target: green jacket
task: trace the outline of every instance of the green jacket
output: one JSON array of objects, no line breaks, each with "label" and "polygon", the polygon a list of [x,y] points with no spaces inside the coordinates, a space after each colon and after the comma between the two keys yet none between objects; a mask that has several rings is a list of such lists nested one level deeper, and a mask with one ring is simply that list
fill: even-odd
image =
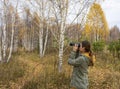
[{"label": "green jacket", "polygon": [[71,87],[75,87],[77,89],[88,89],[88,69],[90,62],[89,58],[83,55],[79,54],[79,55],[76,59],[75,55],[76,57],[76,52],[72,51],[70,55],[68,60],[68,64],[69,64],[73,66],[73,70],[71,78],[71,85],[70,83]]}]

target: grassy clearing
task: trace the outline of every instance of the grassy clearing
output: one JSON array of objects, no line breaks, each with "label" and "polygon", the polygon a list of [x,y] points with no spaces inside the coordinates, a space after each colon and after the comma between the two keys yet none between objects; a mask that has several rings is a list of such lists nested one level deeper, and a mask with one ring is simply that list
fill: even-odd
[{"label": "grassy clearing", "polygon": [[[70,81],[70,77],[72,72],[72,67],[67,64],[68,54],[65,55],[63,59],[63,71],[62,73],[58,73],[58,67],[57,69],[58,62],[58,58],[57,54],[53,53],[50,54],[45,56],[44,58],[39,58],[39,56],[36,52],[32,53],[27,53],[23,52],[18,54],[13,55],[13,57],[9,64],[0,64],[0,89],[70,89],[69,85]],[[90,84],[89,89],[120,89],[120,62],[118,59],[114,58],[108,54],[104,54],[102,55],[97,55],[97,60],[95,66],[89,69],[89,78]]]},{"label": "grassy clearing", "polygon": [[17,61],[17,59],[16,58],[12,59],[9,63],[0,63],[0,89],[9,89],[13,86],[10,86],[20,78],[24,76],[25,72],[25,70],[26,64],[21,63],[23,62]]}]

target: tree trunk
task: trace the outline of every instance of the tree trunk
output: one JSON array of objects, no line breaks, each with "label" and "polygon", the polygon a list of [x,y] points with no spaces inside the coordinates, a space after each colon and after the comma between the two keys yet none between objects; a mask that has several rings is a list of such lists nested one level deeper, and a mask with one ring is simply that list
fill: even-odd
[{"label": "tree trunk", "polygon": [[43,27],[42,22],[40,27],[41,27],[39,30],[39,53],[40,57],[43,57]]},{"label": "tree trunk", "polygon": [[43,55],[45,55],[46,47],[48,40],[48,27],[47,25],[46,35],[44,45]]},{"label": "tree trunk", "polygon": [[10,50],[9,55],[7,61],[8,63],[9,61],[10,60],[13,48],[13,44],[14,32],[14,26],[15,20],[15,16],[13,14],[12,19],[13,19],[12,22],[12,32],[11,39]]},{"label": "tree trunk", "polygon": [[[65,26],[66,22],[66,19],[68,7],[68,0],[64,0],[66,1],[63,3],[60,2],[60,6],[61,4],[60,8],[61,6],[60,11],[61,20],[60,27],[60,33],[59,46],[59,60],[58,71],[61,72],[62,72],[62,68],[63,60],[62,62],[63,56],[64,49],[63,51],[64,47],[64,38],[65,30],[66,24]],[[64,9],[63,10],[63,8],[64,8]]]},{"label": "tree trunk", "polygon": [[2,37],[2,30],[0,28],[0,61],[2,61],[2,41],[1,43]]},{"label": "tree trunk", "polygon": [[3,45],[2,43],[3,48],[2,46],[3,52],[3,61],[6,61],[6,25],[4,25],[3,28],[3,35],[2,39],[3,37],[2,41]]},{"label": "tree trunk", "polygon": [[17,52],[18,48],[18,34],[17,29],[18,31],[17,27],[14,31],[14,38],[13,42],[14,40],[13,45],[13,52]]},{"label": "tree trunk", "polygon": [[63,53],[64,42],[64,38],[65,28],[63,27],[64,23],[62,23],[61,26],[60,32],[61,30],[60,35],[59,48],[59,64],[58,71],[61,72],[62,72],[62,65]]}]

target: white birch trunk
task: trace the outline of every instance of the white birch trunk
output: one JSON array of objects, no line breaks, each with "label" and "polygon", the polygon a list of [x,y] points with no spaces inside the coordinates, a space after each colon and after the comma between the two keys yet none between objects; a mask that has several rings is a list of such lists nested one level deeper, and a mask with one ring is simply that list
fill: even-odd
[{"label": "white birch trunk", "polygon": [[48,25],[47,28],[46,35],[45,39],[43,52],[43,57],[45,55],[46,47],[48,40]]},{"label": "white birch trunk", "polygon": [[[31,49],[33,52],[34,48],[34,39],[32,37],[31,42]],[[34,37],[34,36],[33,35],[33,37]]]},{"label": "white birch trunk", "polygon": [[28,41],[27,43],[28,39],[27,41],[28,38],[27,37],[28,33],[27,35],[27,30],[25,29],[27,29],[24,25],[24,29],[25,31],[24,36],[22,40],[23,48],[24,46],[25,50],[28,50],[28,44],[27,46]]},{"label": "white birch trunk", "polygon": [[1,43],[2,37],[2,30],[0,28],[0,61],[2,61],[2,41]]},{"label": "white birch trunk", "polygon": [[64,25],[64,22],[61,23],[60,35],[59,48],[59,64],[58,71],[61,72],[62,72],[62,63],[63,65],[62,61],[63,57],[63,53],[64,41],[64,37],[65,29],[63,25]]},{"label": "white birch trunk", "polygon": [[13,48],[13,44],[14,32],[14,26],[15,20],[15,16],[13,14],[12,19],[12,30],[11,39],[10,50],[9,55],[7,61],[8,63],[9,61],[10,60]]},{"label": "white birch trunk", "polygon": [[[48,34],[49,30],[48,32],[49,27],[48,26],[50,25],[50,21],[48,21],[47,27],[45,40],[44,44],[43,55],[44,57],[45,53],[48,40]],[[49,20],[49,16],[51,8],[49,4],[48,18]]]},{"label": "white birch trunk", "polygon": [[2,50],[1,47],[2,49],[1,44],[1,40],[0,42],[0,63],[2,60],[2,53],[1,52]]},{"label": "white birch trunk", "polygon": [[[35,33],[33,30],[31,41],[31,50],[33,51],[35,47],[34,46],[34,41],[35,35],[34,37]],[[34,29],[33,25],[32,24],[31,28]]]},{"label": "white birch trunk", "polygon": [[45,35],[46,35],[45,38],[45,42],[44,40],[44,36],[43,38],[44,30],[43,32],[44,28],[43,26],[44,24],[44,19],[46,19],[45,16],[46,11],[45,13],[46,9],[48,9],[47,5],[48,7],[48,2],[50,1],[46,0],[34,0],[32,1],[36,1],[35,2],[37,5],[35,7],[34,3],[30,2],[32,6],[36,8],[37,13],[40,19],[40,22],[38,26],[39,28],[39,56],[42,57],[44,56],[46,48],[48,37],[48,29],[47,31]]},{"label": "white birch trunk", "polygon": [[5,60],[6,56],[6,25],[4,25],[3,28],[3,38],[2,36],[3,39],[2,41],[3,45],[2,43],[3,48],[2,46],[3,52],[3,59],[5,62],[6,58]]},{"label": "white birch trunk", "polygon": [[39,48],[40,54],[39,52],[40,57],[41,57],[45,56],[43,54],[44,47],[43,49],[44,45],[43,47],[43,22],[44,18],[43,20],[44,16],[44,1],[42,0],[41,3],[39,3],[40,10],[39,11],[40,16],[41,20],[40,26],[38,27],[40,27],[39,32]]},{"label": "white birch trunk", "polygon": [[[40,57],[43,57],[43,27],[39,26],[42,28],[39,30],[39,50],[40,52],[39,53]],[[42,23],[41,22],[41,24],[42,24]]]},{"label": "white birch trunk", "polygon": [[[60,36],[59,45],[59,60],[58,71],[61,72],[62,72],[62,68],[63,60],[62,62],[63,57],[64,47],[64,37],[66,25],[65,26],[66,22],[66,19],[68,7],[68,0],[65,0],[63,4],[63,2],[59,4],[61,4],[60,12],[61,18],[60,32]],[[64,9],[63,10],[63,8],[64,8]]]},{"label": "white birch trunk", "polygon": [[[63,60],[62,62],[63,56],[63,54],[64,50],[63,52],[64,44],[64,40],[65,28],[66,18],[68,11],[68,0],[51,0],[53,7],[54,12],[55,12],[54,14],[56,18],[57,21],[59,17],[60,21],[61,22],[57,24],[60,24],[60,28],[59,39],[59,56],[58,54],[59,60],[58,71],[61,72],[62,72],[62,68]],[[57,12],[59,12],[59,16],[57,18],[58,13]],[[59,22],[58,20],[57,22]],[[56,8],[57,7],[59,8]]]}]

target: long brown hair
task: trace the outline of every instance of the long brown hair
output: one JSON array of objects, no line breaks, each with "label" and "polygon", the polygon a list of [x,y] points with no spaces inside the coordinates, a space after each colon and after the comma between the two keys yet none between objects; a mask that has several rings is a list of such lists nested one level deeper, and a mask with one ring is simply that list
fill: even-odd
[{"label": "long brown hair", "polygon": [[82,47],[85,47],[85,52],[89,53],[90,59],[90,63],[91,61],[90,66],[93,66],[94,65],[92,57],[93,57],[93,54],[91,50],[91,46],[89,41],[85,40],[86,41],[82,41]]}]

